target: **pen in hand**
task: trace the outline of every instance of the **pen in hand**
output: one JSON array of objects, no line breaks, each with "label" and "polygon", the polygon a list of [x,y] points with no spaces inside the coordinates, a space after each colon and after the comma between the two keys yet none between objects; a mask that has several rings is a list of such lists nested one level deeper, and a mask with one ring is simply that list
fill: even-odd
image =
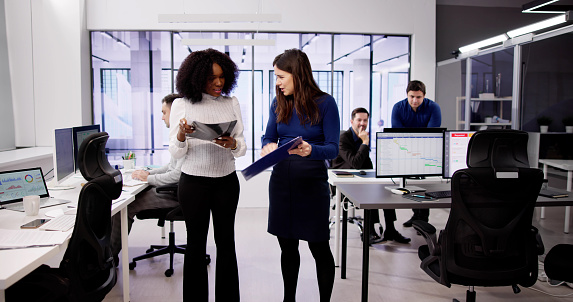
[{"label": "pen in hand", "polygon": [[433,199],[433,198],[428,196],[422,195],[410,195],[413,197],[427,199]]}]

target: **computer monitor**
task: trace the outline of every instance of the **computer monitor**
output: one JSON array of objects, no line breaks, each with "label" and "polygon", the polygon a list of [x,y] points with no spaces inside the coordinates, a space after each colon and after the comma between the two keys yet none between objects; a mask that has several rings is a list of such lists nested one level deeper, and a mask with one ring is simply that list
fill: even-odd
[{"label": "computer monitor", "polygon": [[383,132],[376,132],[376,177],[381,178],[400,178],[400,185],[395,188],[405,188],[412,192],[420,191],[424,191],[423,188],[412,186],[406,186],[406,178],[417,178],[429,176],[442,176],[442,171],[444,128],[385,128]]},{"label": "computer monitor", "polygon": [[470,139],[476,131],[455,131],[446,131],[444,135],[444,143],[443,173],[442,178],[452,178],[454,172],[460,169],[467,168],[467,151]]},{"label": "computer monitor", "polygon": [[62,129],[55,129],[55,134],[53,158],[54,166],[54,180],[50,185],[55,185],[60,184],[71,176],[75,174],[75,162],[73,142],[72,132],[72,128],[64,128]]},{"label": "computer monitor", "polygon": [[566,159],[568,160],[573,159],[573,133],[541,133],[540,136],[540,140],[539,159]]},{"label": "computer monitor", "polygon": [[[84,139],[90,135],[94,133],[96,133],[100,132],[100,126],[99,124],[97,125],[93,125],[74,127],[72,128],[73,132],[73,136],[74,156],[76,163],[77,161],[77,156],[79,148]],[[79,170],[79,168],[77,164],[75,164],[75,171]]]}]

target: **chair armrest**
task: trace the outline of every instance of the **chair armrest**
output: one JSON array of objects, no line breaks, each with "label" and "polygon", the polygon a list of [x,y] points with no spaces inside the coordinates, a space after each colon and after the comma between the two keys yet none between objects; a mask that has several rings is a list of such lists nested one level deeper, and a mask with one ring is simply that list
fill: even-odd
[{"label": "chair armrest", "polygon": [[544,254],[545,251],[543,242],[541,237],[539,233],[537,228],[533,226],[531,226],[531,230],[532,234],[534,234],[536,242],[536,244],[537,254],[540,255]]},{"label": "chair armrest", "polygon": [[177,206],[167,213],[166,218],[166,220],[173,221],[184,221],[185,219],[185,218],[183,214],[181,206]]},{"label": "chair armrest", "polygon": [[177,193],[178,187],[178,183],[171,183],[173,184],[168,184],[156,187],[156,192],[158,193],[171,194],[176,195]]},{"label": "chair armrest", "polygon": [[427,222],[420,220],[412,221],[412,225],[425,239],[429,249],[430,255],[434,256],[438,255],[440,251],[438,247],[438,242],[436,234],[436,228],[432,225]]}]

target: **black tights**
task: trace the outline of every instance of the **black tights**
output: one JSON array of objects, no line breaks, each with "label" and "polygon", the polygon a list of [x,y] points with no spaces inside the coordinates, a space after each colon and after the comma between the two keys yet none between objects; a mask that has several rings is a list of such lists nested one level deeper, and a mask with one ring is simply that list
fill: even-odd
[{"label": "black tights", "polygon": [[[284,298],[283,302],[293,302],[295,301],[300,262],[300,257],[298,248],[300,240],[277,237],[282,251],[281,258],[281,265],[284,287]],[[310,250],[315,260],[320,298],[320,302],[325,302],[330,301],[335,275],[335,268],[334,259],[327,240],[322,242],[308,242]]]}]

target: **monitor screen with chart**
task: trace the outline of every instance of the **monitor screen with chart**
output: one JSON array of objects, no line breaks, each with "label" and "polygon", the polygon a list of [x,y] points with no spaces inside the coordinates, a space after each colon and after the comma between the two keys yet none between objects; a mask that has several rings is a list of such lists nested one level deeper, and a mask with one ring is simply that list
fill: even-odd
[{"label": "monitor screen with chart", "polygon": [[444,135],[444,149],[443,172],[443,178],[451,178],[456,170],[467,168],[467,161],[466,161],[469,142],[475,131],[446,131]]},{"label": "monitor screen with chart", "polygon": [[441,176],[442,174],[444,128],[387,128],[382,132],[376,133],[376,177],[383,178],[400,178],[401,183],[400,187],[405,187],[405,179],[413,177]]},{"label": "monitor screen with chart", "polygon": [[[74,157],[76,162],[77,163],[77,155],[82,142],[85,138],[94,133],[96,133],[100,132],[100,126],[99,124],[97,125],[91,125],[85,126],[73,127],[74,152]],[[75,171],[79,170],[79,168],[77,164],[76,164],[75,167]]]}]

